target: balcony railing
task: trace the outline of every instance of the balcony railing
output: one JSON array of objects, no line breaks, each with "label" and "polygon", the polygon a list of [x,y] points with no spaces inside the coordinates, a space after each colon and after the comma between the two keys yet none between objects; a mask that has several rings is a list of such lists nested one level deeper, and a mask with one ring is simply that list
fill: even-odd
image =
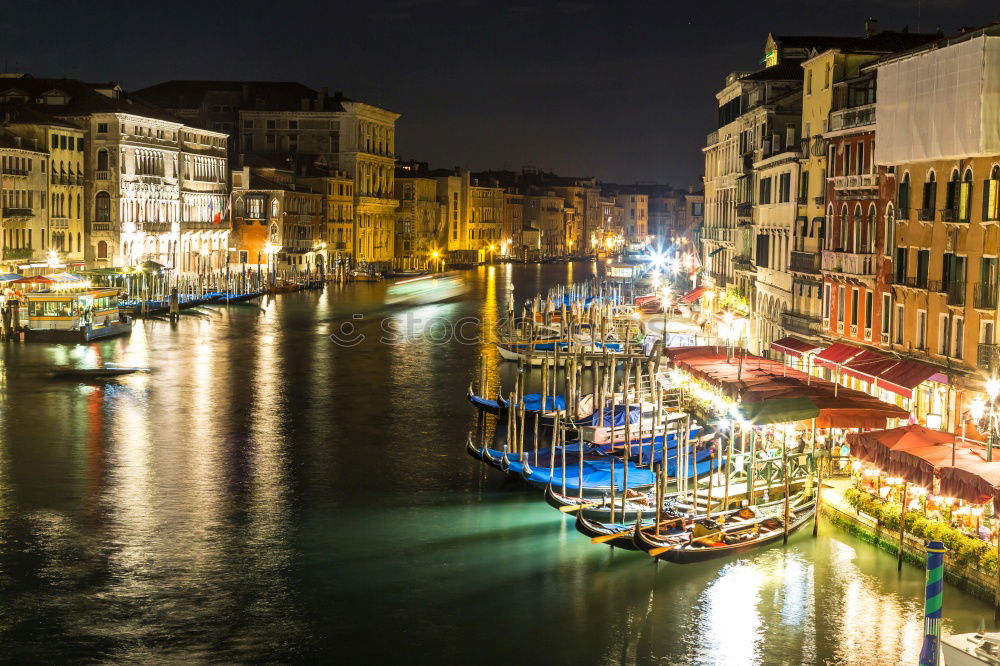
[{"label": "balcony railing", "polygon": [[33,248],[4,248],[2,256],[6,260],[10,260],[27,259],[31,258],[34,252]]},{"label": "balcony railing", "polygon": [[737,203],[735,207],[736,209],[736,215],[740,217],[748,217],[752,216],[753,202],[743,202],[741,203]]},{"label": "balcony railing", "polygon": [[860,174],[841,176],[837,176],[832,179],[834,188],[838,190],[874,189],[879,187],[879,174]]},{"label": "balcony railing", "polygon": [[754,271],[755,267],[751,258],[751,257],[743,255],[738,255],[733,258],[733,265],[737,270]]},{"label": "balcony railing", "polygon": [[932,292],[939,293],[947,293],[947,284],[940,280],[929,280],[927,283],[927,289]]},{"label": "balcony railing", "polygon": [[91,224],[91,232],[111,232],[111,224],[108,222],[95,222]]},{"label": "balcony railing", "polygon": [[298,249],[306,249],[308,250],[313,248],[313,241],[310,239],[296,239],[290,242],[291,247]]},{"label": "balcony railing", "polygon": [[935,209],[931,208],[919,208],[918,219],[920,221],[933,221],[935,218]]},{"label": "balcony railing", "polygon": [[98,170],[94,172],[94,179],[97,181],[106,181],[110,179],[109,172],[108,170]]},{"label": "balcony railing", "polygon": [[143,222],[138,225],[144,233],[169,233],[172,229],[172,224],[168,222]]},{"label": "balcony railing", "polygon": [[948,305],[962,306],[965,304],[966,296],[966,282],[962,281],[957,281],[948,283],[946,292]]},{"label": "balcony railing", "polygon": [[732,242],[732,234],[733,230],[731,228],[710,226],[712,227],[703,227],[702,232],[702,238],[719,242]]},{"label": "balcony railing", "polygon": [[830,114],[830,130],[833,131],[874,124],[875,120],[875,103],[835,111]]},{"label": "balcony railing", "polygon": [[826,200],[826,199],[825,195],[821,195],[814,198],[814,203],[817,204],[825,204]]},{"label": "balcony railing", "polygon": [[988,372],[993,373],[1000,369],[1000,345],[987,343],[979,343],[977,351],[977,364],[979,368]]},{"label": "balcony railing", "polygon": [[28,171],[23,169],[19,169],[7,167],[6,167],[1,170],[4,175],[23,176],[28,176]]},{"label": "balcony railing", "polygon": [[786,330],[790,332],[808,336],[813,335],[822,331],[820,317],[791,312],[782,312],[781,317],[782,327]]},{"label": "balcony railing", "polygon": [[706,146],[711,146],[718,143],[718,130],[708,133],[706,140]]},{"label": "balcony railing", "polygon": [[68,219],[64,217],[60,218],[50,217],[50,228],[59,229],[68,229]]},{"label": "balcony railing", "polygon": [[893,283],[897,285],[912,288],[929,289],[929,281],[919,279],[915,276],[910,276],[896,273],[893,278]]},{"label": "balcony railing", "polygon": [[822,258],[822,271],[827,272],[832,272],[851,276],[872,277],[876,275],[878,255],[870,253],[853,253],[824,250]]},{"label": "balcony railing", "polygon": [[2,210],[3,217],[7,218],[10,217],[33,217],[33,210],[30,208],[26,208],[4,207]]},{"label": "balcony railing", "polygon": [[981,283],[974,286],[974,307],[980,309],[994,309],[997,307],[998,287],[997,283]]},{"label": "balcony railing", "polygon": [[816,274],[820,273],[820,254],[813,252],[792,251],[789,264],[790,270],[803,273]]}]

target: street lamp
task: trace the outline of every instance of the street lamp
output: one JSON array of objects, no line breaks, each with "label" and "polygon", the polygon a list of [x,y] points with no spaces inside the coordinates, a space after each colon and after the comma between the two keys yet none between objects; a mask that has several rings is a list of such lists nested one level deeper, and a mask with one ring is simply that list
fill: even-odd
[{"label": "street lamp", "polygon": [[432,258],[434,261],[434,270],[437,270],[438,266],[439,253],[437,250],[433,250],[431,254]]}]

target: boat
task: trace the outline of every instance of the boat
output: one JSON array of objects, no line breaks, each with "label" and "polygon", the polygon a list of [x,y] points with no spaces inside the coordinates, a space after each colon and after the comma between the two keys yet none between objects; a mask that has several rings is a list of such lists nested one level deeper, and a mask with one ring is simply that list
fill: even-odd
[{"label": "boat", "polygon": [[944,666],[1000,666],[1000,633],[969,633],[944,636],[941,639],[941,649]]},{"label": "boat", "polygon": [[[634,537],[637,547],[658,559],[680,564],[696,563],[750,550],[771,544],[784,537],[783,501],[769,504],[767,510],[760,507],[745,507],[737,511],[718,515],[710,519],[695,520],[682,537],[670,536],[664,539],[648,535],[639,525],[634,529]],[[790,501],[788,534],[793,533],[815,515],[815,498],[808,503],[792,506]]]},{"label": "boat", "polygon": [[391,305],[401,304],[416,305],[422,305],[440,302],[454,298],[464,293],[466,286],[464,280],[456,273],[444,273],[442,274],[427,274],[397,281],[387,288],[385,302]]},{"label": "boat", "polygon": [[[553,465],[549,467],[533,466],[527,459],[521,460],[521,476],[527,483],[542,489],[552,485],[566,491],[583,492],[588,495],[613,492],[620,492],[625,486],[625,475],[626,464],[628,468],[627,488],[640,489],[650,489],[655,482],[655,473],[650,470],[637,467],[634,463],[622,461],[603,454],[597,460],[584,454],[582,464],[583,470],[582,479],[580,472],[581,462],[577,456],[572,461],[568,450],[566,467]],[[560,460],[562,455],[561,451],[555,451],[554,455]],[[565,472],[565,489],[563,481]]]},{"label": "boat", "polygon": [[97,379],[114,377],[141,372],[149,372],[150,368],[138,367],[116,366],[107,366],[98,368],[61,368],[53,373],[53,377],[61,379]]},{"label": "boat", "polygon": [[[594,521],[585,517],[581,512],[576,515],[575,527],[580,533],[590,538],[593,543],[600,543],[627,550],[639,550],[633,539],[635,528],[635,522],[606,523]],[[667,516],[661,522],[661,530],[664,536],[675,533],[679,535],[684,533],[685,518],[679,516]],[[655,527],[654,521],[649,520],[643,521],[639,517],[640,529],[648,530]]]},{"label": "boat", "polygon": [[392,270],[384,273],[384,277],[391,279],[410,278],[422,276],[430,274],[428,270],[404,270]]}]

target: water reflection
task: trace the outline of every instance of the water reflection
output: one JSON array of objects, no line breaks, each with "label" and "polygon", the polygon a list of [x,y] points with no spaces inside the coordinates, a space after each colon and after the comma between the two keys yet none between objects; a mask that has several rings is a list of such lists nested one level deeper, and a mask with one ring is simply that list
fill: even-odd
[{"label": "water reflection", "polygon": [[[382,314],[401,326],[413,319],[481,317],[487,329],[503,316],[511,292],[520,300],[554,283],[591,274],[587,264],[482,267],[467,273],[468,300],[390,312],[380,309],[385,285],[353,285],[186,315],[178,322],[145,321],[127,339],[75,346],[8,346],[0,365],[4,397],[0,404],[0,644],[8,661],[322,661],[336,655],[368,663],[461,662],[680,664],[872,664],[914,661],[920,644],[921,572],[909,567],[897,578],[893,559],[824,525],[817,541],[804,532],[781,546],[747,557],[688,567],[654,564],[645,556],[594,546],[575,532],[570,520],[542,504],[539,495],[486,470],[462,452],[464,435],[475,419],[462,397],[483,352],[490,358],[490,385],[513,388],[513,367],[496,363],[490,340],[470,345],[441,344],[413,334],[392,345],[380,343]],[[152,366],[153,373],[101,384],[52,382],[47,375],[55,364],[96,365],[100,360]],[[992,610],[948,587],[945,599],[946,628],[972,630]],[[357,312],[365,313],[365,342],[351,348],[335,345],[328,335]]]}]

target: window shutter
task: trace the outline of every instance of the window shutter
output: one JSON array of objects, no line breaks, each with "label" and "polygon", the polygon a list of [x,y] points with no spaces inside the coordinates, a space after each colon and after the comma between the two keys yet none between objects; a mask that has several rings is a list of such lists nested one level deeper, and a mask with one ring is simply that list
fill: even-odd
[{"label": "window shutter", "polygon": [[990,203],[991,193],[990,180],[985,180],[983,183],[982,221],[986,221],[990,219]]}]

